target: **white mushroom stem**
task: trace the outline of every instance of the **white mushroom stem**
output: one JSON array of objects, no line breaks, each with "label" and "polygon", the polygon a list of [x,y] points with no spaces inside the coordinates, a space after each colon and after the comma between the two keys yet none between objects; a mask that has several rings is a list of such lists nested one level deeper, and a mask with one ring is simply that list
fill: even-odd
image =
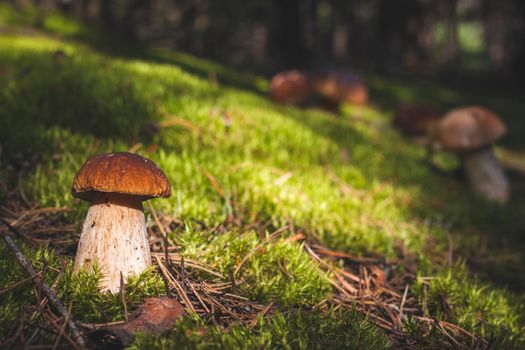
[{"label": "white mushroom stem", "polygon": [[141,273],[151,265],[151,258],[145,223],[144,215],[140,199],[135,199],[130,202],[128,197],[124,200],[116,195],[106,195],[103,199],[92,203],[87,214],[83,227],[77,251],[74,267],[74,272],[82,268],[90,271],[96,262],[103,276],[98,287],[103,291],[108,290],[113,293],[118,293],[120,286],[120,273],[122,272],[124,278]]},{"label": "white mushroom stem", "polygon": [[509,183],[493,151],[492,147],[485,148],[462,155],[465,170],[470,183],[474,190],[476,192],[488,199],[503,204],[509,200]]}]

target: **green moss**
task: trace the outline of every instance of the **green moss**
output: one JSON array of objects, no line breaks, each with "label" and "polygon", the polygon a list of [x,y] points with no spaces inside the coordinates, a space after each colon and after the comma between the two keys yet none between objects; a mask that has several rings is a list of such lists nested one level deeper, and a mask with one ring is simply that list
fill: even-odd
[{"label": "green moss", "polygon": [[[122,319],[124,310],[119,294],[101,293],[98,288],[98,282],[101,277],[100,273],[96,271],[92,272],[82,271],[75,275],[72,270],[72,259],[61,259],[51,250],[41,247],[36,249],[28,246],[22,242],[18,242],[23,252],[31,262],[37,271],[42,271],[46,265],[45,282],[50,286],[54,285],[59,297],[65,305],[72,304],[72,315],[77,320],[87,322],[108,322]],[[0,301],[0,334],[7,334],[7,330],[11,328],[21,313],[35,303],[38,297],[37,290],[31,282],[17,287],[11,288],[16,281],[22,280],[28,277],[27,272],[22,268],[2,240],[0,244],[0,255],[4,258],[0,259],[0,290],[7,288]],[[126,303],[130,312],[139,305],[145,297],[164,295],[165,291],[162,279],[153,267],[136,276],[131,277],[125,282],[126,294]]]},{"label": "green moss", "polygon": [[[523,110],[523,103],[511,97],[498,99],[488,94],[470,96],[426,81],[397,81],[371,75],[367,76],[372,98],[381,108],[343,108],[343,116],[338,117],[315,110],[299,110],[270,103],[261,93],[268,83],[263,79],[242,74],[209,61],[200,60],[184,54],[152,49],[109,50],[86,28],[56,14],[43,17],[29,9],[17,12],[0,5],[0,22],[11,29],[0,35],[0,181],[6,184],[5,189],[19,187],[27,199],[41,206],[66,206],[73,209],[67,219],[80,226],[88,204],[73,199],[69,191],[75,172],[86,159],[97,153],[126,150],[131,148],[152,159],[163,168],[173,185],[173,197],[152,203],[159,210],[187,222],[185,229],[171,232],[183,255],[207,261],[227,276],[250,254],[236,276],[244,281],[238,292],[252,299],[266,302],[274,301],[287,309],[293,305],[314,305],[331,295],[328,278],[303,251],[301,245],[286,240],[293,233],[284,230],[281,237],[262,244],[269,233],[286,225],[306,238],[353,254],[375,254],[394,259],[400,251],[421,256],[423,261],[446,254],[451,236],[456,257],[477,253],[485,240],[496,254],[510,252],[523,259],[523,240],[520,238],[525,227],[524,191],[517,187],[512,204],[503,209],[471,195],[461,183],[434,173],[424,162],[424,151],[407,143],[388,126],[391,111],[399,102],[427,101],[444,109],[481,100],[508,115],[510,144],[519,144],[523,128],[517,111]],[[493,331],[501,339],[519,343],[524,324],[521,298],[456,271],[458,267],[443,272],[418,266],[420,272],[435,277],[429,287],[430,316],[449,317],[463,326],[488,338]],[[211,329],[209,338],[185,335],[181,330],[175,337],[186,337],[189,346],[206,347],[208,340],[217,347],[235,347],[236,341],[256,346],[271,342],[275,347],[305,348],[320,346],[322,335],[309,328],[307,314],[302,319],[279,313],[269,321],[260,320],[255,328],[235,327],[230,334]],[[122,319],[122,306],[115,296],[102,295],[96,289],[97,274],[83,273],[75,277],[67,264],[60,289],[65,302],[73,301],[74,316],[87,322]],[[353,346],[345,334],[359,331],[355,316],[338,314],[345,330],[327,316],[318,322],[328,325],[323,331],[349,347],[374,343],[372,331],[362,331]],[[34,290],[28,285],[2,295],[0,324],[7,328],[17,318],[22,306],[34,303]],[[154,271],[128,283],[128,301],[133,308],[143,297],[160,293],[158,275]],[[0,280],[5,288],[25,276],[13,259],[0,259]],[[525,286],[524,274],[517,264],[501,263],[501,271],[519,270],[504,282]],[[60,269],[59,258],[45,249],[41,253],[27,251],[41,268],[43,260]],[[30,37],[15,28],[39,22],[54,38],[33,29]],[[162,119],[174,125],[163,128],[158,134],[144,132],[144,126]],[[458,161],[449,155],[436,155],[436,164],[452,170]],[[238,225],[230,225],[223,234],[212,229],[231,219]],[[440,299],[451,300],[453,311],[441,308]],[[63,50],[67,57],[56,61],[52,52]],[[219,86],[207,78],[214,71],[219,79]],[[52,282],[58,271],[50,271],[45,277]],[[171,344],[172,340],[142,340]],[[4,186],[0,187],[0,199],[5,199]],[[204,224],[196,230],[195,221]],[[480,325],[480,316],[488,321]]]},{"label": "green moss", "polygon": [[[26,279],[28,276],[26,272],[8,249],[4,241],[0,240],[0,275],[0,290],[6,289],[2,293],[0,299],[0,334],[7,334],[7,330],[11,329],[17,325],[17,320],[22,312],[29,312],[25,310],[36,303],[36,289],[30,281],[20,286],[15,285],[16,282]],[[46,272],[44,281],[49,284],[52,284],[56,278],[61,268],[61,264],[59,259],[52,252],[45,248],[34,249],[17,240],[21,248],[23,254],[27,256],[37,271],[42,271],[46,266]]]},{"label": "green moss", "polygon": [[313,305],[328,297],[331,289],[330,284],[330,276],[326,276],[302,249],[302,247],[284,240],[280,240],[267,244],[261,244],[255,232],[238,236],[234,234],[227,234],[218,237],[205,246],[198,247],[194,252],[204,257],[212,264],[218,267],[227,276],[235,272],[242,262],[242,265],[236,276],[244,283],[239,287],[244,295],[263,302],[269,302],[273,300],[283,305],[296,304],[306,304]]},{"label": "green moss", "polygon": [[421,275],[416,282],[415,289],[421,303],[428,306],[428,316],[434,317],[440,320],[445,320],[457,324],[468,331],[486,338],[493,338],[498,348],[519,348],[525,345],[525,305],[523,297],[517,297],[501,289],[490,288],[469,276],[464,264],[459,264],[449,269],[443,269],[433,276],[425,279]]},{"label": "green moss", "polygon": [[169,339],[142,335],[137,337],[131,349],[170,349],[174,347],[182,349],[255,349],[259,348],[274,349],[324,349],[328,348],[337,349],[387,349],[389,344],[384,334],[356,312],[348,311],[330,311],[326,312],[291,310],[282,314],[277,314],[266,319],[258,318],[256,323],[253,327],[241,326],[233,327],[229,332],[225,332],[216,327],[204,325],[200,320],[187,321],[180,323],[173,332]]},{"label": "green moss", "polygon": [[[121,320],[124,312],[124,305],[122,304],[120,294],[101,293],[98,288],[98,283],[101,277],[98,271],[91,272],[83,271],[73,274],[71,269],[66,270],[62,286],[61,293],[65,303],[71,302],[73,306],[73,314],[76,319],[86,322],[105,322]],[[130,277],[126,282],[125,288],[126,304],[130,312],[140,305],[144,298],[165,295],[165,291],[162,279],[158,273],[152,267],[139,275]]]},{"label": "green moss", "polygon": [[43,29],[50,32],[59,34],[68,37],[78,37],[85,30],[82,25],[75,21],[59,15],[57,14],[53,14],[46,16],[43,25]]}]

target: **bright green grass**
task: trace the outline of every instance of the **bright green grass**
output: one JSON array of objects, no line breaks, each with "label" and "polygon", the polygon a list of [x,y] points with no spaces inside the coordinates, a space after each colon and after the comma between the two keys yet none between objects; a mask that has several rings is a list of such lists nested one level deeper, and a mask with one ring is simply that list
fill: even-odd
[{"label": "bright green grass", "polygon": [[[121,151],[141,142],[138,152],[156,161],[172,181],[173,197],[154,201],[154,206],[187,222],[186,230],[171,233],[185,256],[207,261],[228,276],[246,255],[265,239],[254,232],[241,229],[219,235],[191,224],[193,218],[212,228],[234,215],[242,224],[267,223],[269,233],[287,224],[328,246],[355,254],[377,254],[393,260],[401,249],[422,258],[446,254],[447,232],[451,232],[458,254],[476,250],[481,236],[497,233],[512,240],[523,227],[523,206],[515,206],[511,211],[489,204],[471,195],[465,187],[434,174],[422,161],[425,152],[406,143],[388,125],[388,114],[380,109],[346,109],[343,118],[316,111],[282,107],[269,103],[261,89],[266,83],[209,62],[165,51],[143,50],[134,55],[105,54],[87,45],[34,33],[29,37],[14,30],[0,36],[0,147],[0,178],[10,189],[19,183],[26,197],[42,206],[67,206],[75,210],[68,217],[80,225],[88,205],[70,197],[70,185],[76,171],[87,158],[100,152]],[[191,347],[256,348],[265,344],[280,348],[344,347],[353,348],[382,348],[387,343],[369,323],[351,312],[289,318],[294,305],[313,306],[330,295],[329,278],[308,257],[299,244],[287,242],[288,230],[269,247],[254,254],[243,266],[238,275],[247,283],[239,287],[243,295],[261,302],[277,301],[283,311],[251,328],[237,327],[225,335],[209,325],[206,337],[190,336],[180,330],[173,336]],[[509,349],[524,341],[523,301],[517,297],[469,278],[466,273],[453,273],[443,267],[421,268],[421,274],[437,276],[431,286],[432,316],[456,320],[467,329],[488,337],[490,332],[477,326],[480,314]],[[96,275],[72,276],[68,266],[62,286],[65,301],[74,300],[74,316],[85,321],[113,320],[123,316],[118,299],[96,293]],[[418,87],[400,86],[377,77],[370,79],[373,94],[408,100],[426,91]],[[30,304],[34,298],[31,288],[24,287],[21,294],[7,294],[0,304],[3,327],[16,318],[21,304]],[[129,284],[130,305],[136,305],[143,296],[162,294],[157,273],[152,272]],[[191,127],[170,126],[152,137],[140,132],[145,125],[162,118],[163,113],[191,122]],[[74,39],[85,30],[57,16],[44,20],[46,30]],[[22,272],[11,259],[1,259],[0,289],[22,278]],[[433,88],[426,93],[444,105],[462,102],[462,97],[445,89]],[[32,168],[16,179],[13,165],[18,156],[38,156]],[[439,298],[450,292],[457,312],[451,316],[439,311]],[[169,349],[171,340],[144,338],[136,346],[146,348],[151,344]],[[52,52],[58,49],[69,55],[64,63],[53,61]],[[0,21],[14,25],[22,20],[6,21],[8,10],[0,6]],[[211,174],[225,193],[224,199],[205,176]],[[56,256],[28,253],[39,261],[44,258],[58,265]],[[211,70],[219,76],[219,86],[206,79]],[[472,303],[478,295],[488,303]],[[198,327],[200,320],[187,327]],[[157,150],[146,151],[152,144]],[[311,317],[317,318],[313,329]]]}]

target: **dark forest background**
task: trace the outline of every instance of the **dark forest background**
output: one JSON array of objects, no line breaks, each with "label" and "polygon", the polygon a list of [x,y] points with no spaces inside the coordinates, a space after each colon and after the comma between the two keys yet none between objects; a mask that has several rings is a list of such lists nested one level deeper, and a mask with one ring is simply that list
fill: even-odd
[{"label": "dark forest background", "polygon": [[416,73],[430,76],[453,83],[464,84],[490,80],[490,84],[525,85],[525,0],[326,0],[188,0],[178,1],[156,0],[34,0],[30,1],[12,1],[16,7],[32,4],[46,11],[59,10],[129,43],[144,43],[187,52],[267,75],[287,68],[315,68],[321,66],[342,66],[363,69],[393,76]]}]

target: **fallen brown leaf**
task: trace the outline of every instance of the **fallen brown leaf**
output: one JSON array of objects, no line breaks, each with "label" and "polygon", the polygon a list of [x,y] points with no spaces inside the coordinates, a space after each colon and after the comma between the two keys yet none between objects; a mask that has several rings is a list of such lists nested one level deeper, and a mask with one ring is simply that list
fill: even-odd
[{"label": "fallen brown leaf", "polygon": [[179,319],[185,315],[184,309],[180,303],[174,299],[165,297],[158,298],[147,298],[140,308],[136,317],[125,323],[117,325],[99,328],[89,333],[89,339],[98,346],[104,348],[121,348],[129,345],[133,342],[135,333],[138,332],[158,335],[163,334],[171,330]]}]

